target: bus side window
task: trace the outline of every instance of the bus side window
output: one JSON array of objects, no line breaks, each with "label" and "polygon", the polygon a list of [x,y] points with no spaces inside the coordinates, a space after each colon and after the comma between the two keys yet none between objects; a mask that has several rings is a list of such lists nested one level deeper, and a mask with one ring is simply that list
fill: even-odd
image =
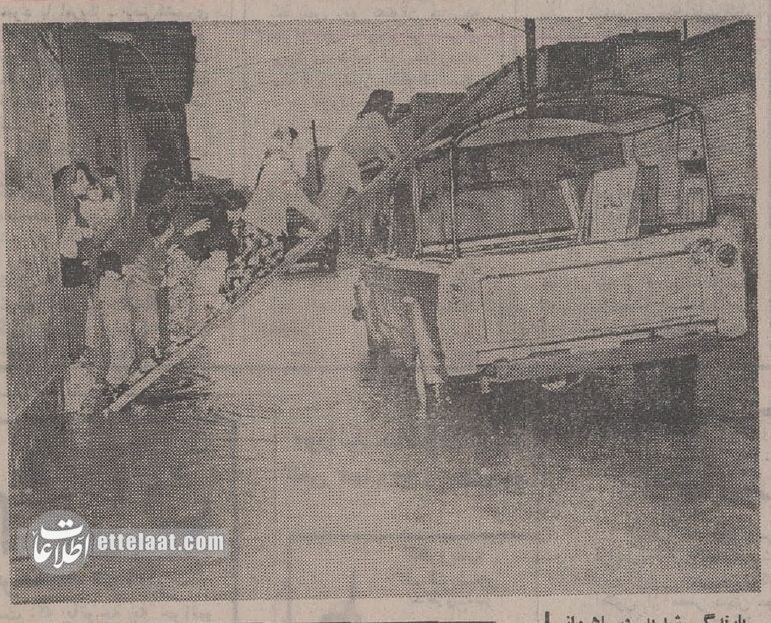
[{"label": "bus side window", "polygon": [[702,158],[679,161],[681,188],[680,196],[681,216],[683,222],[698,222],[706,220],[708,198],[706,161]]},{"label": "bus side window", "polygon": [[641,212],[641,226],[652,225],[657,225],[659,218],[658,192],[659,180],[659,170],[658,165],[640,165],[640,190]]}]

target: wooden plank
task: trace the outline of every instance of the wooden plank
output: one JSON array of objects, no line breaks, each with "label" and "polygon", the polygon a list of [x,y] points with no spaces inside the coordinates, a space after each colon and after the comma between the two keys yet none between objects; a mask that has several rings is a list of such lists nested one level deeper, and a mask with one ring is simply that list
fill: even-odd
[{"label": "wooden plank", "polygon": [[[454,124],[461,120],[470,108],[486,91],[483,87],[474,95],[467,96],[456,105],[412,144],[410,148],[393,161],[361,192],[331,214],[329,220],[302,243],[289,251],[282,262],[265,278],[254,282],[248,290],[232,306],[210,321],[199,334],[151,371],[119,397],[104,410],[104,414],[117,413],[140,395],[156,381],[190,356],[221,328],[225,326],[238,312],[252,302],[264,291],[286,274],[298,260],[308,253],[347,215],[353,212],[366,200],[370,199],[387,188],[392,177],[413,160],[424,148],[432,143]],[[490,84],[511,71],[510,67],[505,66],[484,80],[486,84]],[[321,206],[329,210],[335,206]]]}]

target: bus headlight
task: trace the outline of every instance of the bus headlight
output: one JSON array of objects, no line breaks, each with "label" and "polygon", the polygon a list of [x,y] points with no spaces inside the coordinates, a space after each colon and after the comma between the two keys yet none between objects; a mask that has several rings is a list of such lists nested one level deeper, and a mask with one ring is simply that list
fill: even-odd
[{"label": "bus headlight", "polygon": [[693,242],[690,247],[690,251],[692,260],[695,264],[703,264],[713,252],[713,241],[708,238],[702,238]]},{"label": "bus headlight", "polygon": [[715,258],[717,262],[726,267],[730,267],[734,265],[736,261],[738,252],[737,247],[729,243],[724,243],[718,247],[715,253]]}]

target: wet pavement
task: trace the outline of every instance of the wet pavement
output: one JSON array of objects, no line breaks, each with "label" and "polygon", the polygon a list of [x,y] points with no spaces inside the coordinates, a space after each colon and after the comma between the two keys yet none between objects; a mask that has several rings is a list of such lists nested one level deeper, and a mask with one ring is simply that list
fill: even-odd
[{"label": "wet pavement", "polygon": [[566,394],[496,392],[486,395],[455,393],[452,405],[434,418],[420,418],[412,374],[389,360],[368,358],[363,324],[351,320],[353,268],[346,268],[333,275],[299,270],[263,299],[243,310],[228,332],[212,340],[206,350],[153,387],[140,401],[112,419],[85,421],[54,415],[22,418],[11,426],[11,464],[14,475],[10,503],[11,528],[25,526],[37,514],[58,508],[74,510],[94,527],[226,528],[233,552],[227,559],[92,558],[73,576],[42,576],[27,559],[11,557],[12,597],[16,602],[418,596],[465,596],[526,594],[754,591],[760,588],[757,396],[755,334],[702,357],[698,377],[698,416],[672,420],[659,404],[661,396],[654,385],[640,405],[629,399],[633,386],[627,373],[599,373]]}]

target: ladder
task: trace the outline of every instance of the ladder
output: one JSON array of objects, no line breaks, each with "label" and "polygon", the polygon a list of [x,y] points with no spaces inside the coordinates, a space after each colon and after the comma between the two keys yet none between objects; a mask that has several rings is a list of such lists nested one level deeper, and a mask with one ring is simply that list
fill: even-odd
[{"label": "ladder", "polygon": [[258,298],[260,294],[270,287],[289,271],[302,257],[312,251],[316,245],[332,231],[344,217],[358,209],[361,203],[386,189],[392,178],[429,146],[455,125],[462,122],[475,103],[485,95],[489,86],[513,71],[512,67],[504,66],[486,78],[480,88],[469,94],[431,127],[404,152],[387,166],[358,194],[349,199],[343,206],[320,206],[328,209],[329,218],[320,228],[300,244],[292,248],[270,274],[251,283],[250,287],[229,307],[210,320],[198,334],[150,371],[104,409],[104,415],[117,413],[133,401],[158,380],[204,345],[208,339],[228,323],[238,312]]}]

